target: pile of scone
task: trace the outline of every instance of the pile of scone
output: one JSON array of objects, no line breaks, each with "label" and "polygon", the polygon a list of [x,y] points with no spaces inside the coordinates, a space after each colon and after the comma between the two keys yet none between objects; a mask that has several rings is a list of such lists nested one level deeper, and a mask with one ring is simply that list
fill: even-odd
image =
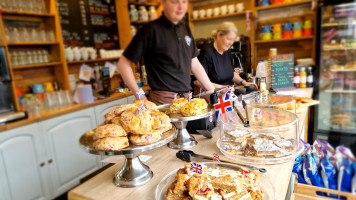
[{"label": "pile of scone", "polygon": [[208,168],[206,165],[202,164],[202,174],[193,173],[191,170],[191,163],[186,163],[184,168],[178,169],[176,177],[176,181],[171,184],[166,193],[166,200],[186,200],[190,199],[197,200],[233,200],[237,199],[250,200],[263,200],[263,192],[258,187],[260,179],[259,175],[255,172],[247,170],[243,168],[239,170],[233,170],[225,168]]},{"label": "pile of scone", "polygon": [[[145,145],[157,142],[161,139],[161,134],[172,128],[169,117],[165,114],[159,111],[158,110],[157,105],[152,102],[145,100],[137,100],[133,103],[119,106],[107,113],[105,116],[106,121],[95,129],[93,129],[87,133],[92,135],[94,141],[93,146],[94,149],[108,151],[117,151],[129,146],[131,143],[135,145]],[[142,111],[139,115],[139,110],[140,106],[144,106]]]},{"label": "pile of scone", "polygon": [[200,98],[196,98],[192,99],[189,101],[187,99],[183,98],[178,98],[180,99],[173,100],[171,105],[170,108],[170,113],[173,114],[180,114],[186,117],[189,116],[193,116],[203,114],[206,110],[208,106],[207,101],[206,103],[205,99]]},{"label": "pile of scone", "polygon": [[240,130],[226,130],[223,139],[223,149],[227,152],[234,155],[240,155],[248,157],[264,158],[265,157],[279,157],[291,155],[291,152],[297,148],[295,139],[286,139],[276,134],[266,133],[252,133]]}]

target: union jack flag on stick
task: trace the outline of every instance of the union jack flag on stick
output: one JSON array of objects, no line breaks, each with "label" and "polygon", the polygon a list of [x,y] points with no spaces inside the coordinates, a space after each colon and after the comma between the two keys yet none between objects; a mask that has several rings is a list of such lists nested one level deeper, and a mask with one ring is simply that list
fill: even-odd
[{"label": "union jack flag on stick", "polygon": [[200,164],[195,163],[191,163],[191,171],[195,173],[202,174],[202,165]]},{"label": "union jack flag on stick", "polygon": [[213,152],[213,157],[214,161],[220,162],[220,159],[218,154],[214,153]]},{"label": "union jack flag on stick", "polygon": [[174,100],[176,100],[178,96],[178,93],[175,93],[174,96]]},{"label": "union jack flag on stick", "polygon": [[215,104],[216,114],[216,119],[218,120],[221,115],[228,111],[232,111],[232,108],[230,100],[231,90],[228,90],[226,93],[219,98],[217,104]]},{"label": "union jack flag on stick", "polygon": [[189,102],[192,98],[192,92],[190,92],[188,96],[188,97]]},{"label": "union jack flag on stick", "polygon": [[141,87],[140,90],[136,92],[137,95],[140,100],[142,100],[140,99],[144,96],[144,92]]},{"label": "union jack flag on stick", "polygon": [[144,109],[144,103],[143,101],[138,109],[138,114],[141,115]]}]

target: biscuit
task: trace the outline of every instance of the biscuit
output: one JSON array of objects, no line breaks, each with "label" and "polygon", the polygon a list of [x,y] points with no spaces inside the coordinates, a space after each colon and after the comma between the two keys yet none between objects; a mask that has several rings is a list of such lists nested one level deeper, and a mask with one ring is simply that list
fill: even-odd
[{"label": "biscuit", "polygon": [[188,100],[184,98],[179,98],[177,99],[172,101],[172,103],[169,109],[170,109],[170,113],[173,114],[177,114],[181,113],[181,110],[183,106],[187,103],[188,103]]},{"label": "biscuit", "polygon": [[131,104],[124,104],[126,105],[121,105],[115,108],[109,112],[104,115],[106,120],[106,121],[110,121],[112,118],[120,116],[124,111],[130,108],[135,107],[135,105]]},{"label": "biscuit", "polygon": [[146,109],[142,111],[142,112],[139,116],[138,112],[138,108],[137,107],[133,107],[126,110],[122,113],[120,118],[120,122],[122,126],[125,130],[127,132],[135,134],[144,135],[149,133],[152,131],[152,127],[154,122],[150,114],[150,111]]},{"label": "biscuit", "polygon": [[158,108],[156,104],[150,101],[146,100],[136,100],[132,103],[137,107],[140,107],[143,101],[145,109],[152,110],[158,110]]},{"label": "biscuit", "polygon": [[141,135],[131,134],[129,137],[130,142],[135,145],[146,145],[154,143],[160,140],[161,138],[161,131],[155,131],[155,132],[143,135]]},{"label": "biscuit", "polygon": [[205,99],[195,98],[193,99],[192,99],[181,108],[181,114],[184,116],[193,116],[203,114],[205,110],[206,110],[208,105]]},{"label": "biscuit", "polygon": [[119,125],[115,124],[108,124],[104,125],[97,127],[93,136],[93,140],[95,140],[106,137],[122,137],[127,135],[125,130]]},{"label": "biscuit", "polygon": [[152,129],[157,130],[161,130],[163,132],[170,130],[172,127],[172,123],[171,125],[170,119],[166,114],[159,111],[153,110],[152,111],[151,109],[150,114],[153,120],[153,124]]},{"label": "biscuit", "polygon": [[106,137],[104,138],[103,138],[96,140],[93,144],[94,149],[98,150],[109,151],[117,151],[129,146],[129,142],[127,137]]}]

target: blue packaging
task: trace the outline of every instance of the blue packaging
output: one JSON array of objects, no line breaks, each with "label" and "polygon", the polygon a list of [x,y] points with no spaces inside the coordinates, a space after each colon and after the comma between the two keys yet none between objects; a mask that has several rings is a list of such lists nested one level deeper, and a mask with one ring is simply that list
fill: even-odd
[{"label": "blue packaging", "polygon": [[352,167],[353,175],[351,186],[351,192],[354,194],[356,194],[356,162],[353,162]]},{"label": "blue packaging", "polygon": [[340,167],[338,175],[338,190],[347,192],[351,192],[351,179],[352,175],[351,168],[351,162],[348,158],[344,158],[342,165]]},{"label": "blue packaging", "polygon": [[[326,188],[337,190],[336,171],[330,160],[325,157],[321,160],[320,167],[321,167],[321,171],[320,172],[322,180],[325,187]],[[333,194],[328,194],[328,196],[333,198],[337,198],[337,195]]]},{"label": "blue packaging", "polygon": [[298,183],[306,184],[305,179],[304,181],[303,170],[303,161],[304,159],[300,156],[298,156],[295,161],[294,163],[293,170],[292,172],[295,173],[298,179]]},{"label": "blue packaging", "polygon": [[[305,156],[303,166],[303,173],[305,180],[307,184],[319,187],[324,187],[324,185],[322,181],[319,173],[315,162],[313,158],[310,154],[305,153]],[[323,192],[317,192],[318,195],[325,196]]]}]

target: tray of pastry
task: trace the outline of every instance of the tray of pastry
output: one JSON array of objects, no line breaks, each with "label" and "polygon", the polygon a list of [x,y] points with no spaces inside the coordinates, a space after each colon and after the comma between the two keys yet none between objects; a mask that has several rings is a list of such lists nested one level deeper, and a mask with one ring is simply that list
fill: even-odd
[{"label": "tray of pastry", "polygon": [[79,140],[80,144],[81,147],[89,153],[99,155],[118,155],[135,154],[157,148],[166,144],[172,140],[175,136],[175,129],[174,127],[169,130],[161,134],[161,139],[158,140],[158,141],[151,144],[141,145],[136,145],[129,143],[129,146],[121,149],[119,150],[100,150],[95,148],[94,145],[96,140],[95,139],[94,132],[95,134],[95,129],[93,129],[87,132],[81,136]]},{"label": "tray of pastry", "polygon": [[82,148],[92,154],[107,155],[116,155],[140,153],[141,152],[156,148],[165,144],[172,140],[175,136],[175,130],[172,125],[168,116],[164,113],[159,111],[157,105],[147,100],[138,100],[131,104],[120,105],[109,112],[105,114],[105,122],[97,127],[89,131],[82,135],[79,141]]},{"label": "tray of pastry", "polygon": [[[185,163],[184,167],[175,170],[166,175],[157,186],[155,193],[156,200],[190,199],[209,199],[230,199],[243,199],[266,200],[272,200],[276,199],[276,195],[274,186],[271,183],[264,175],[254,171],[250,171],[237,165],[231,164],[226,164],[210,162],[206,162],[204,163]],[[195,173],[190,169],[198,167],[202,168],[202,174]]]},{"label": "tray of pastry", "polygon": [[208,104],[206,103],[205,99],[199,98],[194,98],[189,101],[188,100],[183,98],[179,98],[179,99],[174,100],[173,99],[172,104],[166,104],[158,106],[158,110],[166,114],[170,117],[170,121],[172,122],[189,121],[204,118],[210,116],[215,113],[215,109],[214,105]]}]

